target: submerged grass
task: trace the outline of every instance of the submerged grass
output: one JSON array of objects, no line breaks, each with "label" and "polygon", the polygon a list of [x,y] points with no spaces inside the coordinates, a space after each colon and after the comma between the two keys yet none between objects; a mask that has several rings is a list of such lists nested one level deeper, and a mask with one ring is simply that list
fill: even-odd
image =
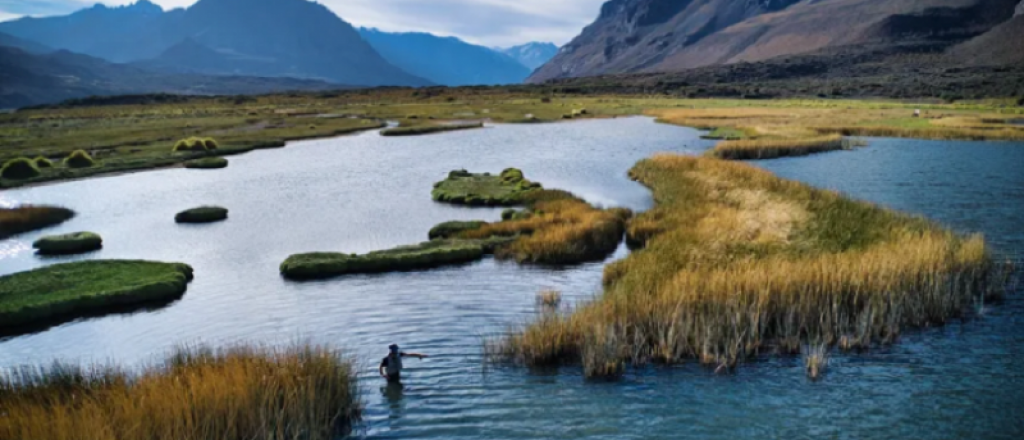
[{"label": "submerged grass", "polygon": [[298,344],[284,348],[238,346],[216,350],[204,347],[178,348],[162,361],[131,373],[114,366],[83,367],[61,363],[41,367],[14,369],[0,377],[0,439],[92,440],[278,440],[282,439],[331,440],[348,433],[360,414],[355,370],[352,361],[337,351],[320,346]]},{"label": "submerged grass", "polygon": [[0,328],[22,326],[62,317],[72,317],[100,312],[105,309],[124,305],[174,299],[183,295],[192,276],[192,268],[186,264],[119,260],[94,260],[53,265],[33,270],[0,277]]},{"label": "submerged grass", "polygon": [[923,220],[787,180],[748,165],[706,158],[660,155],[637,164],[630,175],[653,190],[657,206],[631,222],[627,233],[641,250],[605,268],[605,294],[567,316],[547,315],[489,345],[490,354],[533,366],[580,362],[589,376],[614,376],[621,373],[617,362],[680,362],[692,358],[728,370],[744,359],[764,351],[798,352],[803,341],[814,340],[830,346],[843,339],[862,345],[893,342],[904,328],[937,325],[965,315],[977,301],[1001,294],[1003,284],[981,236],[960,236]]},{"label": "submerged grass", "polygon": [[0,208],[0,240],[13,235],[40,229],[62,223],[74,217],[74,211],[63,207],[27,205],[15,208]]}]

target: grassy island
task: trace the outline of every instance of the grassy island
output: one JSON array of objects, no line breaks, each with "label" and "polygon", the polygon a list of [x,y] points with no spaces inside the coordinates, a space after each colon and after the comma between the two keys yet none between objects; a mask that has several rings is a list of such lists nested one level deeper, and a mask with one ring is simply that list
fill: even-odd
[{"label": "grassy island", "polygon": [[135,304],[176,299],[184,294],[187,284],[192,278],[192,268],[184,264],[140,261],[98,260],[54,265],[30,271],[0,277],[0,327],[13,327],[31,325],[41,321],[82,316],[94,313],[101,313],[107,308]]},{"label": "grassy island", "polygon": [[417,124],[386,129],[379,132],[383,136],[411,136],[431,134],[445,132],[481,128],[485,127],[482,122],[476,122],[474,123],[461,123],[439,124]]},{"label": "grassy island", "polygon": [[194,169],[219,169],[226,168],[229,164],[228,160],[222,157],[208,157],[204,158],[192,160],[185,162],[185,168]]},{"label": "grassy island", "polygon": [[653,190],[657,206],[630,221],[627,233],[642,249],[605,268],[604,295],[567,315],[549,314],[487,346],[492,355],[531,366],[581,363],[588,377],[613,377],[622,373],[625,365],[652,362],[678,363],[691,358],[722,369],[734,368],[739,361],[763,352],[796,353],[806,346],[850,349],[894,341],[904,328],[937,325],[966,314],[978,299],[1001,294],[1003,284],[980,236],[960,236],[927,221],[780,178],[748,165],[707,158],[661,155],[638,163],[630,175]]},{"label": "grassy island", "polygon": [[26,368],[0,378],[0,439],[147,440],[197,440],[220,439],[273,440],[284,439],[329,440],[340,438],[350,431],[352,423],[359,419],[361,411],[356,382],[357,372],[352,360],[336,350],[319,346],[299,344],[287,347],[239,346],[217,349],[200,346],[179,348],[168,354],[162,362],[149,364],[131,372],[117,365],[102,365],[86,368],[75,364],[57,363],[38,368]]},{"label": "grassy island", "polygon": [[228,211],[226,208],[214,206],[203,206],[183,211],[176,214],[175,219],[176,223],[211,223],[226,220],[228,217]]},{"label": "grassy island", "polygon": [[42,255],[64,255],[85,253],[97,250],[102,248],[102,239],[100,235],[90,232],[78,232],[68,234],[49,236],[43,237],[34,242],[33,247],[38,250],[37,252]]},{"label": "grassy island", "polygon": [[474,206],[509,206],[522,205],[525,201],[524,196],[532,191],[540,189],[542,185],[525,179],[522,171],[514,168],[508,168],[498,175],[469,173],[465,170],[458,170],[450,172],[447,179],[436,183],[432,192],[432,196],[435,201],[447,203]]},{"label": "grassy island", "polygon": [[63,207],[27,205],[15,208],[0,208],[0,239],[4,239],[17,234],[45,228],[62,223],[74,217],[74,211]]},{"label": "grassy island", "polygon": [[419,244],[372,252],[363,255],[336,253],[312,253],[292,255],[281,264],[280,271],[285,278],[296,280],[324,279],[349,274],[390,272],[416,270],[477,261],[493,250],[500,238],[493,240],[435,240]]},{"label": "grassy island", "polygon": [[451,221],[438,224],[429,231],[428,236],[430,240],[443,239],[450,238],[462,232],[478,229],[488,224],[487,222],[478,220],[474,221]]}]

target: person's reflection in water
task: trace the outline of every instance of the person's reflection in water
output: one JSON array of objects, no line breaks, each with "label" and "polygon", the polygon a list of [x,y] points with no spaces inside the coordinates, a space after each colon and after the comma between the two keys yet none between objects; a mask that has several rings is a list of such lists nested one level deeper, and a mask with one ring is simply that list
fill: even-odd
[{"label": "person's reflection in water", "polygon": [[403,399],[404,393],[404,385],[400,382],[389,382],[383,387],[381,387],[381,391],[387,403],[390,411],[389,419],[398,419],[402,418],[404,411]]}]

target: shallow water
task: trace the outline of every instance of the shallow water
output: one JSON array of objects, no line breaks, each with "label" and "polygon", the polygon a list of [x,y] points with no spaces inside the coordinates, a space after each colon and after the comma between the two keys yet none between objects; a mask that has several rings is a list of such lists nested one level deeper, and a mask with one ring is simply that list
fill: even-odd
[{"label": "shallow water", "polygon": [[[287,283],[277,275],[277,265],[290,253],[321,250],[361,252],[421,241],[432,224],[451,219],[498,219],[500,209],[460,209],[430,202],[430,186],[453,168],[497,172],[508,165],[523,168],[529,178],[574,192],[593,202],[644,209],[652,204],[648,191],[626,178],[626,170],[638,160],[660,151],[696,153],[712,145],[693,130],[653,123],[645,117],[542,125],[504,126],[414,138],[385,138],[372,133],[334,139],[293,143],[287,148],[232,157],[229,169],[210,172],[172,169],[0,192],[0,203],[47,203],[71,206],[80,216],[45,233],[91,230],[104,234],[106,249],[80,258],[138,258],[189,262],[197,274],[184,299],[158,311],[85,320],[0,342],[0,367],[55,359],[148,361],[178,343],[253,341],[275,343],[303,339],[343,346],[360,359],[367,410],[357,436],[369,438],[505,439],[524,438],[835,438],[1018,438],[1024,427],[1017,414],[1024,395],[1024,307],[1019,296],[987,309],[982,320],[909,334],[899,345],[858,356],[836,356],[825,381],[808,382],[798,358],[766,359],[740,369],[736,375],[716,376],[698,365],[636,370],[620,383],[586,383],[574,367],[546,373],[506,367],[485,368],[480,357],[482,337],[532,317],[535,293],[543,289],[561,289],[569,302],[588,298],[599,290],[602,263],[551,271],[490,261],[440,270],[344,278],[314,283]],[[1024,251],[1022,234],[1024,145],[876,140],[864,150],[758,163],[781,174],[929,216],[961,229],[982,231],[1008,253]],[[375,367],[392,341],[433,356],[425,361],[408,360],[405,391],[386,390],[375,376]],[[0,275],[53,263],[36,257],[27,248],[42,232],[0,242]],[[174,212],[200,204],[221,204],[232,210],[226,223],[185,227],[173,224]]]}]

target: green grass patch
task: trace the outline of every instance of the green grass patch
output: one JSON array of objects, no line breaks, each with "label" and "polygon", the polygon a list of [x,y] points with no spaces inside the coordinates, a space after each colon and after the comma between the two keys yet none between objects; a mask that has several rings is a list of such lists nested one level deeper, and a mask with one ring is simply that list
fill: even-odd
[{"label": "green grass patch", "polygon": [[421,125],[416,125],[404,127],[402,126],[383,130],[379,133],[383,136],[410,136],[431,134],[452,131],[480,128],[485,127],[481,121],[476,123],[443,124]]},{"label": "green grass patch", "polygon": [[222,157],[204,157],[206,158],[197,159],[186,162],[184,166],[189,169],[219,169],[226,168],[229,164],[228,160]]},{"label": "green grass patch", "polygon": [[102,239],[100,235],[90,232],[77,232],[68,234],[48,236],[43,237],[34,242],[33,247],[42,255],[63,255],[84,253],[94,251],[102,248]]},{"label": "green grass patch", "polygon": [[15,208],[0,208],[0,239],[4,239],[17,234],[40,229],[62,223],[74,217],[75,212],[67,208],[50,206],[22,206]]},{"label": "green grass patch", "polygon": [[464,170],[458,170],[450,172],[446,180],[436,183],[432,192],[432,196],[435,201],[456,204],[474,206],[511,206],[523,204],[525,195],[541,188],[541,184],[524,179],[523,171],[513,168],[508,168],[498,175],[470,173]]},{"label": "green grass patch", "polygon": [[419,244],[372,252],[362,255],[338,253],[310,253],[291,255],[280,266],[280,272],[286,278],[294,280],[303,280],[322,279],[351,274],[393,272],[434,268],[449,265],[466,263],[479,260],[489,253],[499,244],[509,239],[503,238],[493,238],[484,240],[435,240]]},{"label": "green grass patch", "polygon": [[184,294],[188,283],[192,278],[192,268],[186,264],[116,260],[97,260],[54,265],[39,269],[0,277],[0,327],[11,327],[29,325],[39,321],[62,317],[72,317],[99,312],[106,308],[146,302],[177,299]]},{"label": "green grass patch", "polygon": [[175,219],[176,223],[211,223],[226,220],[228,217],[228,209],[216,206],[203,206],[183,211],[176,214]]},{"label": "green grass patch", "polygon": [[488,222],[476,220],[478,221],[451,221],[442,223],[435,226],[428,232],[429,240],[444,239],[450,238],[462,232],[470,230],[476,230],[483,226],[488,224]]}]

